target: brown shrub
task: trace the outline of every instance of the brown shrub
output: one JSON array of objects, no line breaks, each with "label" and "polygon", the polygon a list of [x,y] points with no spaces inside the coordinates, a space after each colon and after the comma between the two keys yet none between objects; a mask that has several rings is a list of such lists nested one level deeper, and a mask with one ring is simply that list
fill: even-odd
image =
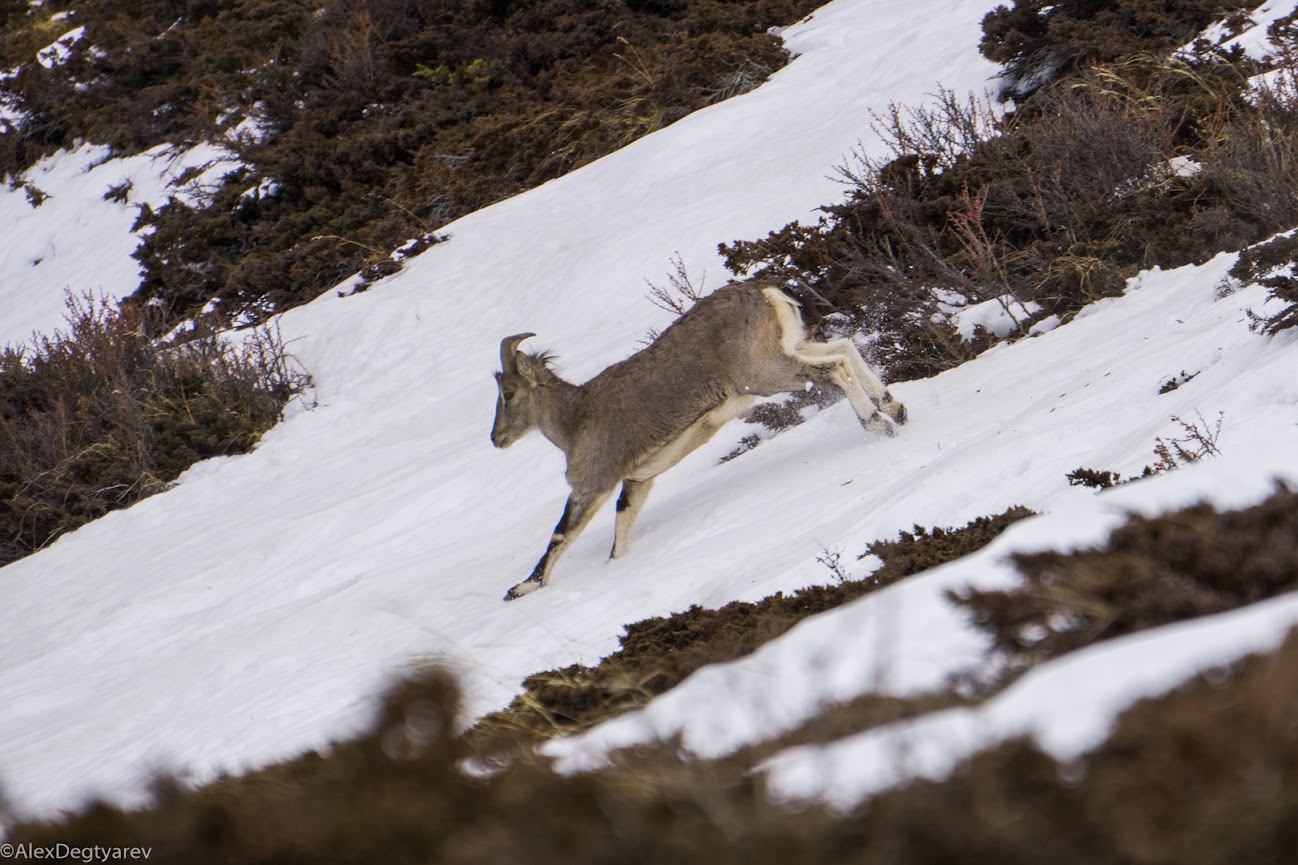
[{"label": "brown shrub", "polygon": [[981,54],[1006,68],[1007,85],[1019,96],[1030,94],[1056,74],[1085,64],[1121,61],[1140,55],[1164,55],[1186,43],[1213,22],[1226,18],[1229,13],[1253,8],[1251,4],[1237,0],[1066,0],[1057,4],[1041,0],[1014,0],[1013,6],[999,5],[983,18]]},{"label": "brown shrub", "polygon": [[1230,276],[1241,283],[1263,285],[1269,289],[1271,297],[1288,305],[1268,317],[1253,315],[1253,327],[1267,334],[1273,334],[1298,325],[1298,233],[1284,237],[1278,237],[1258,246],[1241,252],[1239,259],[1231,269]]},{"label": "brown shrub", "polygon": [[[846,201],[827,207],[816,225],[791,224],[761,240],[722,244],[721,251],[733,273],[777,279],[791,286],[814,321],[837,312],[876,337],[874,359],[893,381],[929,375],[961,363],[994,342],[988,335],[967,343],[952,330],[944,308],[956,297],[974,303],[1006,296],[1042,305],[1041,315],[1068,316],[1097,299],[1120,294],[1127,278],[1144,267],[1180,267],[1262,239],[1298,221],[1297,114],[1286,86],[1252,99],[1244,66],[1214,55],[1168,60],[1143,57],[1083,69],[1035,92],[1002,121],[987,106],[942,91],[931,109],[893,107],[874,122],[889,151],[879,158],[857,153],[840,172],[848,187]],[[1014,336],[1024,335],[1033,321],[1021,321]]]},{"label": "brown shrub", "polygon": [[30,346],[0,351],[0,566],[43,547],[77,526],[163,490],[190,465],[207,457],[246,452],[281,417],[286,401],[309,385],[309,379],[295,367],[275,332],[261,332],[240,350],[214,334],[167,346],[146,337],[149,311],[127,306],[119,309],[89,297],[68,299],[68,332],[36,338]]},{"label": "brown shrub", "polygon": [[[9,18],[24,24],[0,31],[0,62],[21,72],[3,83],[23,117],[0,143],[0,174],[15,176],[38,158],[80,139],[130,154],[164,142],[216,141],[243,119],[255,119],[261,133],[232,144],[245,168],[225,178],[208,208],[168,205],[142,217],[154,230],[137,253],[146,273],[139,298],[160,300],[174,320],[192,316],[215,296],[224,314],[252,320],[310,299],[351,273],[370,268],[373,277],[392,267],[389,254],[412,238],[430,238],[444,223],[585,164],[698,108],[755,87],[788,58],[770,26],[792,22],[816,6],[815,0],[604,2],[597,0],[325,0],[236,0],[182,4],[153,0],[126,7],[100,1],[76,4],[75,23],[87,25],[97,51],[76,50],[65,65],[48,70],[31,60],[34,52],[61,34],[52,2],[37,9],[10,2]],[[243,192],[271,180],[276,193],[250,201]]]},{"label": "brown shrub", "polygon": [[970,589],[955,594],[953,599],[969,608],[977,625],[986,630],[1014,667],[1022,668],[1089,644],[1184,619],[1221,612],[1298,588],[1298,494],[1282,486],[1263,503],[1242,511],[1220,512],[1205,503],[1154,518],[1135,516],[1111,534],[1105,547],[1066,554],[1054,552],[1015,555],[1015,564],[1025,577],[1024,585],[1011,589],[986,591]]},{"label": "brown shrub", "polygon": [[46,822],[11,826],[6,840],[18,846],[146,847],[158,861],[196,863],[475,863],[646,863],[896,865],[977,861],[1090,865],[1097,862],[1138,862],[1153,865],[1267,865],[1288,862],[1298,840],[1298,637],[1296,631],[1276,653],[1188,683],[1170,695],[1137,704],[1123,714],[1108,741],[1076,763],[1063,766],[1026,741],[1014,741],[981,753],[940,782],[922,781],[882,793],[852,814],[840,815],[815,807],[788,810],[769,803],[753,775],[736,776],[707,762],[680,762],[666,749],[646,749],[623,767],[564,778],[531,761],[518,761],[489,778],[471,778],[458,770],[464,743],[445,736],[458,705],[455,684],[443,674],[427,674],[396,689],[363,737],[237,778],[228,776],[195,791],[166,780],[156,783],[154,806],[130,812],[101,804]]},{"label": "brown shrub", "polygon": [[[9,823],[5,840],[19,846],[146,847],[158,861],[202,863],[311,862],[461,863],[586,862],[884,865],[962,862],[1053,863],[1137,862],[1152,865],[1266,865],[1289,862],[1298,837],[1298,628],[1276,652],[1196,677],[1165,696],[1143,701],[1123,712],[1107,742],[1064,766],[1025,740],[1012,741],[973,756],[941,781],[920,780],[881,793],[850,814],[835,814],[818,807],[781,808],[768,801],[749,765],[679,760],[671,743],[624,754],[616,767],[577,776],[556,776],[541,762],[519,756],[486,777],[461,772],[472,739],[452,736],[458,709],[457,685],[444,673],[430,671],[392,690],[367,733],[351,741],[193,790],[165,778],[155,784],[153,806],[128,812],[102,803],[43,822]],[[1134,520],[1123,532],[1127,574],[1202,572],[1204,589],[1262,596],[1294,574],[1293,494],[1282,490],[1258,506],[1222,515],[1200,507],[1156,520]],[[846,731],[901,717],[924,707],[866,698],[830,721]],[[827,728],[807,731],[810,742],[835,734]]]},{"label": "brown shrub", "polygon": [[787,596],[779,593],[755,603],[733,602],[715,610],[695,606],[667,617],[652,618],[626,626],[620,649],[593,667],[577,665],[537,674],[524,680],[522,694],[506,709],[483,718],[468,737],[483,746],[503,736],[506,741],[569,734],[641,705],[673,687],[700,667],[745,656],[806,618],[927,569],[968,554],[984,546],[1014,522],[1032,513],[1016,506],[997,516],[978,518],[957,529],[915,527],[914,533],[901,532],[897,540],[872,542],[861,556],[873,554],[883,559],[883,565],[864,579],[802,589]]}]

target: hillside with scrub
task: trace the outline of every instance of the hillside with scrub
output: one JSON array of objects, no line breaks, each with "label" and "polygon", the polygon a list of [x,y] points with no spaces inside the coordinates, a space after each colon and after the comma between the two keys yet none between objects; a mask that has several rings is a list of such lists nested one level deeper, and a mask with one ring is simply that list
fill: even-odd
[{"label": "hillside with scrub", "polygon": [[[1298,756],[1292,701],[1298,619],[1298,379],[1298,74],[1293,7],[1207,0],[797,3],[792,0],[240,0],[144,4],[14,0],[1,12],[0,216],[11,227],[0,304],[0,815],[7,845],[142,848],[164,862],[465,862],[1282,862],[1293,848]],[[766,400],[657,480],[626,556],[608,560],[614,506],[599,512],[539,592],[501,603],[543,550],[567,492],[562,454],[538,434],[500,452],[488,441],[502,337],[526,333],[566,380],[582,382],[647,345],[699,299],[734,278],[773,282],[797,299],[814,339],[851,339],[911,414],[894,437],[868,435],[832,386]]]}]

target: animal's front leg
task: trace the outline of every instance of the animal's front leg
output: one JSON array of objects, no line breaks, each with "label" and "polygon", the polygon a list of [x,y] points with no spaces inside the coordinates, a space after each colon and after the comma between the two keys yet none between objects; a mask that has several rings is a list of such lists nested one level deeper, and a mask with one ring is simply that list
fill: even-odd
[{"label": "animal's front leg", "polygon": [[614,544],[610,553],[610,559],[626,555],[629,550],[629,537],[634,524],[653,484],[653,477],[640,481],[626,479],[616,505],[615,536]]},{"label": "animal's front leg", "polygon": [[548,584],[556,562],[585,527],[598,509],[608,497],[612,490],[607,490],[592,496],[573,493],[569,496],[563,513],[542,556],[528,578],[510,589],[503,598],[507,601],[514,600]]}]

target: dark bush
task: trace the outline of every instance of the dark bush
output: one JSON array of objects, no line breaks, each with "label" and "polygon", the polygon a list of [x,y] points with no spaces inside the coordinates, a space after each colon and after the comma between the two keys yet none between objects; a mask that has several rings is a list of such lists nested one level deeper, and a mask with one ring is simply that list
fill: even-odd
[{"label": "dark bush", "polygon": [[1190,618],[1228,610],[1298,588],[1298,494],[1282,487],[1262,504],[1242,511],[1220,512],[1206,503],[1154,518],[1135,517],[1111,534],[1105,547],[1066,554],[1053,552],[1015,555],[1015,564],[1027,580],[1021,587],[994,591],[966,590],[955,598],[971,609],[976,623],[987,631],[1014,666],[1025,667],[1091,643]]},{"label": "dark bush", "polygon": [[272,862],[479,865],[486,863],[646,863],[650,865],[782,865],[936,865],[955,862],[1187,865],[1285,864],[1298,843],[1298,633],[1292,633],[1277,652],[1192,680],[1168,695],[1140,702],[1122,714],[1108,740],[1080,760],[1063,765],[1026,740],[1014,740],[974,756],[941,781],[921,780],[881,793],[848,815],[813,807],[783,808],[764,797],[758,777],[709,762],[678,760],[669,746],[644,749],[612,769],[559,777],[537,762],[520,760],[488,777],[471,777],[460,770],[466,744],[447,735],[459,706],[456,686],[445,674],[429,674],[393,689],[368,732],[353,740],[239,777],[226,777],[194,791],[166,779],[155,784],[153,806],[129,811],[101,803],[47,822],[9,826],[6,841],[35,848],[146,848],[157,861],[231,865]]},{"label": "dark bush", "polygon": [[1081,486],[1099,490],[1108,489],[1124,482],[1120,474],[1109,470],[1097,470],[1083,467],[1079,467],[1065,475],[1071,486]]},{"label": "dark bush", "polygon": [[1298,233],[1291,233],[1243,251],[1230,272],[1230,276],[1241,283],[1262,285],[1270,289],[1270,297],[1288,305],[1269,317],[1254,316],[1254,327],[1269,335],[1298,325]]},{"label": "dark bush", "polygon": [[837,606],[922,571],[969,554],[986,545],[1014,522],[1032,514],[1026,508],[1014,507],[996,516],[980,517],[957,529],[915,527],[914,533],[900,533],[896,541],[873,541],[861,557],[872,554],[883,558],[883,565],[864,579],[802,589],[787,596],[781,593],[755,603],[733,602],[716,610],[695,606],[667,617],[653,618],[628,625],[618,650],[593,667],[578,665],[534,675],[523,682],[524,690],[507,709],[484,717],[468,736],[481,746],[503,737],[506,741],[568,734],[639,706],[676,685],[694,671],[707,664],[729,661],[750,653],[809,616]]},{"label": "dark bush", "polygon": [[164,489],[191,464],[208,457],[250,451],[263,432],[280,419],[286,402],[309,384],[272,330],[255,333],[242,349],[214,334],[166,346],[145,336],[150,312],[128,305],[119,309],[87,296],[68,300],[68,331],[36,338],[30,346],[0,350],[0,566],[40,549],[74,528]]},{"label": "dark bush", "polygon": [[958,529],[936,527],[931,530],[915,525],[912,532],[899,532],[897,539],[871,542],[862,557],[874,554],[883,560],[883,564],[869,579],[887,585],[970,554],[988,544],[1015,522],[1033,515],[1033,511],[1021,506],[1013,506],[1000,514],[976,518]]},{"label": "dark bush", "polygon": [[[154,229],[136,253],[146,272],[139,299],[160,301],[172,322],[195,314],[216,296],[226,320],[253,321],[314,297],[346,275],[368,269],[374,278],[394,267],[390,254],[413,237],[429,242],[445,222],[565,173],[707,105],[755,87],[788,59],[770,26],[790,23],[816,6],[818,0],[686,0],[661,4],[592,0],[520,0],[513,2],[398,0],[158,0],[130,5],[88,0],[63,22],[50,19],[64,5],[53,1],[37,8],[10,1],[8,18],[23,23],[0,32],[0,64],[21,71],[2,86],[23,115],[0,145],[0,173],[13,177],[41,156],[80,140],[111,145],[118,153],[133,153],[164,142],[228,141],[245,167],[223,180],[208,207],[172,203],[141,216]],[[45,70],[31,55],[77,23],[94,33],[94,53],[83,44],[64,65]],[[246,119],[257,131],[227,138]],[[254,198],[244,193],[273,183],[274,191]]]},{"label": "dark bush", "polygon": [[[840,171],[847,186],[846,201],[825,207],[816,225],[791,224],[759,241],[740,241],[720,247],[733,273],[774,278],[788,284],[814,319],[834,313],[848,315],[861,330],[876,334],[873,359],[893,381],[938,373],[977,354],[992,338],[963,341],[948,322],[952,307],[1004,297],[1040,304],[1041,313],[1067,317],[1094,300],[1122,293],[1126,279],[1142,268],[1202,262],[1218,252],[1251,244],[1298,222],[1298,125],[1291,91],[1283,86],[1251,97],[1245,70],[1222,57],[1156,61],[1145,58],[1083,69],[1038,90],[1012,114],[999,121],[990,108],[943,91],[932,109],[893,108],[874,122],[890,149],[884,157],[857,155]],[[1019,317],[1016,336],[1025,335],[1033,320]]]},{"label": "dark bush", "polygon": [[989,59],[1005,67],[1006,84],[1018,96],[1030,94],[1056,74],[1088,64],[1121,61],[1144,55],[1165,55],[1187,43],[1210,24],[1254,6],[1244,0],[1064,0],[1055,4],[1044,0],[1013,0],[1013,6],[999,5],[985,16],[980,51]]},{"label": "dark bush", "polygon": [[[1080,467],[1066,474],[1070,485],[1102,490],[1170,471],[1206,458],[1221,455],[1217,444],[1224,421],[1224,412],[1219,414],[1214,424],[1210,424],[1199,412],[1196,420],[1188,421],[1174,415],[1169,419],[1180,427],[1181,435],[1167,437],[1157,436],[1153,447],[1154,463],[1145,465],[1139,474],[1123,478],[1119,472]],[[1159,391],[1160,396],[1177,388],[1177,379],[1171,378]]]}]

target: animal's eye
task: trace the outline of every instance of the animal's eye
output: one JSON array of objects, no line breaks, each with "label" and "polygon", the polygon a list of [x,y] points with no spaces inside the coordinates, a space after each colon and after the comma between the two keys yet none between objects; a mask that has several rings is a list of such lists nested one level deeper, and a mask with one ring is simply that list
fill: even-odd
[{"label": "animal's eye", "polygon": [[513,400],[516,395],[514,391],[505,391],[503,394],[504,399],[507,401]]}]

